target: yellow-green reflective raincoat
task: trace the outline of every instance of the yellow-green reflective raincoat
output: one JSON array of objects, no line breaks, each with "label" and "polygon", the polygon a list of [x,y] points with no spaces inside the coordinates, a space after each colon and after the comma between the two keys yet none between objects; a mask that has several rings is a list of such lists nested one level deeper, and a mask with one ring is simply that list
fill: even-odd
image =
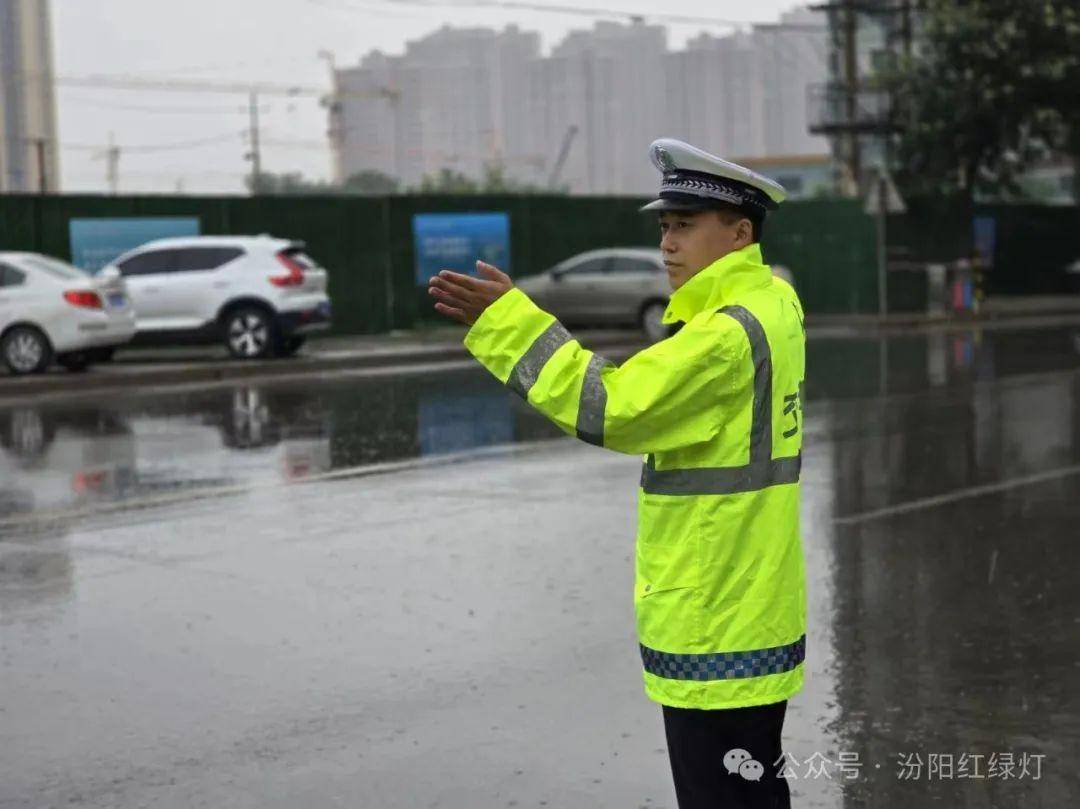
[{"label": "yellow-green reflective raincoat", "polygon": [[806,365],[802,306],[791,286],[773,276],[755,243],[711,263],[672,294],[663,322],[686,324],[674,335],[642,351],[618,367],[580,345],[553,316],[541,310],[519,289],[511,289],[483,312],[465,337],[465,346],[491,373],[568,433],[600,447],[645,456],[639,490],[634,599],[646,695],[663,705],[716,709],[766,704],[788,698],[802,688],[806,622],[804,566],[799,527],[799,479],[802,437],[801,389]]}]

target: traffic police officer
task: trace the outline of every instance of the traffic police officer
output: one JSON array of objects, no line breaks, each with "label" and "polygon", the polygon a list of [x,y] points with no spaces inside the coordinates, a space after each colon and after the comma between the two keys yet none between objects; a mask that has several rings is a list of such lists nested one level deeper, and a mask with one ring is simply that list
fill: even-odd
[{"label": "traffic police officer", "polygon": [[634,603],[646,695],[661,705],[679,809],[790,806],[786,779],[778,776],[782,763],[781,733],[787,700],[802,688],[806,622],[804,566],[799,527],[800,474],[805,343],[802,307],[793,289],[763,263],[759,240],[765,215],[785,199],[785,189],[768,178],[671,138],[653,142],[649,156],[663,175],[659,198],[642,209],[659,212],[662,254],[673,290],[663,321],[682,326],[672,335],[617,366],[582,346],[553,316],[541,310],[498,269],[478,261],[480,278],[444,271],[429,282],[437,311],[470,325],[464,345],[492,374],[566,432],[599,447],[644,456],[638,499]]}]

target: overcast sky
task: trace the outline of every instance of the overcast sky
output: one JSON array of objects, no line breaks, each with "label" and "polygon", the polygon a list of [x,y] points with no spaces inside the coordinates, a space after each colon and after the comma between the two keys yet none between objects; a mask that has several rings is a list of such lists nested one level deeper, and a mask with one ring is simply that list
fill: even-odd
[{"label": "overcast sky", "polygon": [[[56,72],[59,77],[84,77],[102,74],[158,79],[197,79],[216,83],[255,81],[329,87],[329,69],[317,52],[332,51],[339,65],[353,65],[372,48],[399,54],[406,43],[444,25],[502,27],[510,23],[541,32],[545,51],[571,30],[593,27],[593,19],[572,14],[443,5],[424,7],[385,0],[95,0],[52,0]],[[243,192],[246,161],[247,98],[243,95],[107,90],[62,85],[57,87],[63,188],[69,192],[106,190],[105,163],[96,149],[113,134],[123,151],[120,164],[120,191]],[[325,113],[314,99],[267,96],[261,100],[264,171],[299,171],[310,178],[327,178],[329,171]],[[703,15],[748,23],[775,21],[781,13],[799,3],[788,0],[758,0],[753,3],[716,2],[706,5],[694,0],[596,0],[587,6],[644,14]],[[669,46],[677,48],[706,27],[699,24],[669,25]],[[573,5],[571,0],[536,0],[537,4]],[[732,28],[719,25],[707,29],[719,35]]]}]

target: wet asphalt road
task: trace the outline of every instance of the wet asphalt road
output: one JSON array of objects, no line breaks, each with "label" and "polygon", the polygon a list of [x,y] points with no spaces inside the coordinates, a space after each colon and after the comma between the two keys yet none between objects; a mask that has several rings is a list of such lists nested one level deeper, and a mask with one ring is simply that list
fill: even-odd
[{"label": "wet asphalt road", "polygon": [[[0,807],[608,807],[674,807],[659,711],[641,692],[631,601],[635,489],[640,461],[566,440],[480,372],[415,370],[296,383],[121,394],[0,410]],[[796,807],[1062,807],[1080,795],[1080,589],[1075,585],[1080,549],[1080,330],[918,333],[879,339],[815,339],[809,349],[803,529],[810,600],[807,688],[789,706],[786,735]]]}]

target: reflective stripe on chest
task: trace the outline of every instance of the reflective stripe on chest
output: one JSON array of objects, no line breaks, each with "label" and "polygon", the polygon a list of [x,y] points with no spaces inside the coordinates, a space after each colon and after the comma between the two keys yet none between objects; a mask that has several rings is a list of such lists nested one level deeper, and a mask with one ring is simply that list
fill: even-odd
[{"label": "reflective stripe on chest", "polygon": [[749,464],[737,467],[712,467],[664,470],[656,470],[654,457],[651,453],[643,466],[640,485],[646,493],[666,495],[704,495],[735,494],[761,490],[775,485],[798,483],[801,469],[801,455],[772,460],[772,385],[773,373],[771,351],[763,328],[755,316],[742,306],[728,306],[717,311],[731,317],[742,326],[748,337],[754,369],[754,389],[750,443]]}]

